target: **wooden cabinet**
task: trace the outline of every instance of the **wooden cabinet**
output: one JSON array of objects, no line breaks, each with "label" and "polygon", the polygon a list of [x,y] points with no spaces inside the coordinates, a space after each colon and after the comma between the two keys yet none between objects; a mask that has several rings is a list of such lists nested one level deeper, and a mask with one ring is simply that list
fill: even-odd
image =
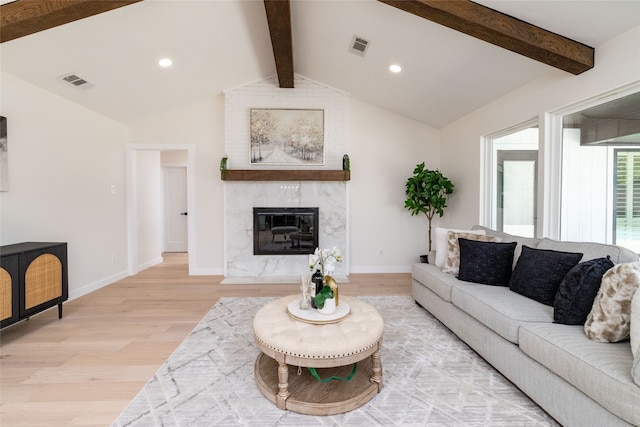
[{"label": "wooden cabinet", "polygon": [[0,313],[0,327],[4,327],[26,318],[57,305],[59,318],[62,318],[62,302],[68,300],[68,280],[67,243],[26,242],[0,247]]}]

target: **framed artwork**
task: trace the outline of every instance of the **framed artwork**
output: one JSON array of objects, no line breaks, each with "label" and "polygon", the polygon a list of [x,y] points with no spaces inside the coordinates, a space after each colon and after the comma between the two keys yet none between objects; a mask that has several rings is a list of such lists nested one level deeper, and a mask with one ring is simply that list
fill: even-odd
[{"label": "framed artwork", "polygon": [[7,126],[7,121],[6,117],[0,116],[0,191],[4,192],[9,191],[8,174],[8,149]]},{"label": "framed artwork", "polygon": [[324,110],[306,109],[250,109],[250,164],[291,165],[324,165]]}]

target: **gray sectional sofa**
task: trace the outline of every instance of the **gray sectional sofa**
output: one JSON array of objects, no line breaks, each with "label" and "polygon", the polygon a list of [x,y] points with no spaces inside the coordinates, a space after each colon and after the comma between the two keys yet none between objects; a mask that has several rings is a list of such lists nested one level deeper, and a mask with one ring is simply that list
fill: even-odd
[{"label": "gray sectional sofa", "polygon": [[[640,388],[634,381],[631,373],[633,357],[629,342],[611,343],[597,343],[587,339],[582,326],[573,326],[554,323],[553,308],[511,291],[509,287],[485,285],[461,281],[435,265],[419,263],[412,267],[412,294],[416,302],[431,313],[561,424],[565,426],[609,426],[640,425]],[[583,253],[582,261],[609,256],[614,263],[638,261],[638,255],[627,249],[616,246],[593,243],[560,242],[548,239],[524,238],[475,226],[474,229],[484,229],[487,235],[498,237],[504,242],[517,242],[515,257],[519,256],[523,244],[533,248]]]}]

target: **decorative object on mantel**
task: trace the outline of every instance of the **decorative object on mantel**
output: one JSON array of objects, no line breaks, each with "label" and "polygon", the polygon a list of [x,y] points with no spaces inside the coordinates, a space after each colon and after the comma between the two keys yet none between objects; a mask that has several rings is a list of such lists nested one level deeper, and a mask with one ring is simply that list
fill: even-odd
[{"label": "decorative object on mantel", "polygon": [[298,165],[324,165],[324,110],[312,109],[250,109],[250,164]]},{"label": "decorative object on mantel", "polygon": [[343,170],[346,171],[350,171],[350,160],[348,155],[346,153],[343,157]]},{"label": "decorative object on mantel", "polygon": [[271,169],[267,170],[262,169],[258,170],[237,170],[229,169],[221,173],[221,179],[227,181],[350,181],[350,171],[321,169],[315,170],[275,170]]},{"label": "decorative object on mantel", "polygon": [[220,167],[222,181],[226,179],[227,170],[227,166],[228,156],[226,155],[224,155],[221,160],[220,163]]},{"label": "decorative object on mantel", "polygon": [[8,148],[7,125],[7,118],[3,116],[0,116],[0,191],[4,192],[9,191],[9,187],[8,180],[9,177],[8,172]]},{"label": "decorative object on mantel", "polygon": [[432,220],[436,213],[442,218],[448,197],[454,190],[454,184],[438,170],[433,170],[425,169],[425,163],[423,162],[416,166],[413,172],[413,176],[409,177],[406,183],[406,193],[405,208],[409,210],[413,216],[423,213],[427,216],[429,224],[428,229],[428,251],[431,251],[432,245]]}]

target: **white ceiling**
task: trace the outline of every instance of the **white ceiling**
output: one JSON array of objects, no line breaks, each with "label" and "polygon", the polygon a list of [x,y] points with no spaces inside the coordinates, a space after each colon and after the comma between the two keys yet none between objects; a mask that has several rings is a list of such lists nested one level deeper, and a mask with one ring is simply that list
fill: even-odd
[{"label": "white ceiling", "polygon": [[[128,123],[159,110],[217,95],[222,91],[272,76],[276,74],[263,1],[177,0],[147,0],[135,4],[1,44],[1,70],[121,122]],[[486,43],[373,0],[291,0],[294,53],[294,69],[297,74],[349,93],[362,100],[439,128],[522,85],[548,73],[571,76],[567,73]],[[596,48],[597,68],[597,46],[640,24],[640,0],[626,1],[598,0],[573,1],[479,0],[482,4]],[[74,72],[96,86],[82,91],[60,82],[57,77]],[[349,53],[348,47],[355,34],[372,41],[365,58]],[[162,69],[156,64],[161,57],[172,57],[174,64],[170,69]],[[387,71],[391,62],[403,66],[403,72],[396,75]]]}]

